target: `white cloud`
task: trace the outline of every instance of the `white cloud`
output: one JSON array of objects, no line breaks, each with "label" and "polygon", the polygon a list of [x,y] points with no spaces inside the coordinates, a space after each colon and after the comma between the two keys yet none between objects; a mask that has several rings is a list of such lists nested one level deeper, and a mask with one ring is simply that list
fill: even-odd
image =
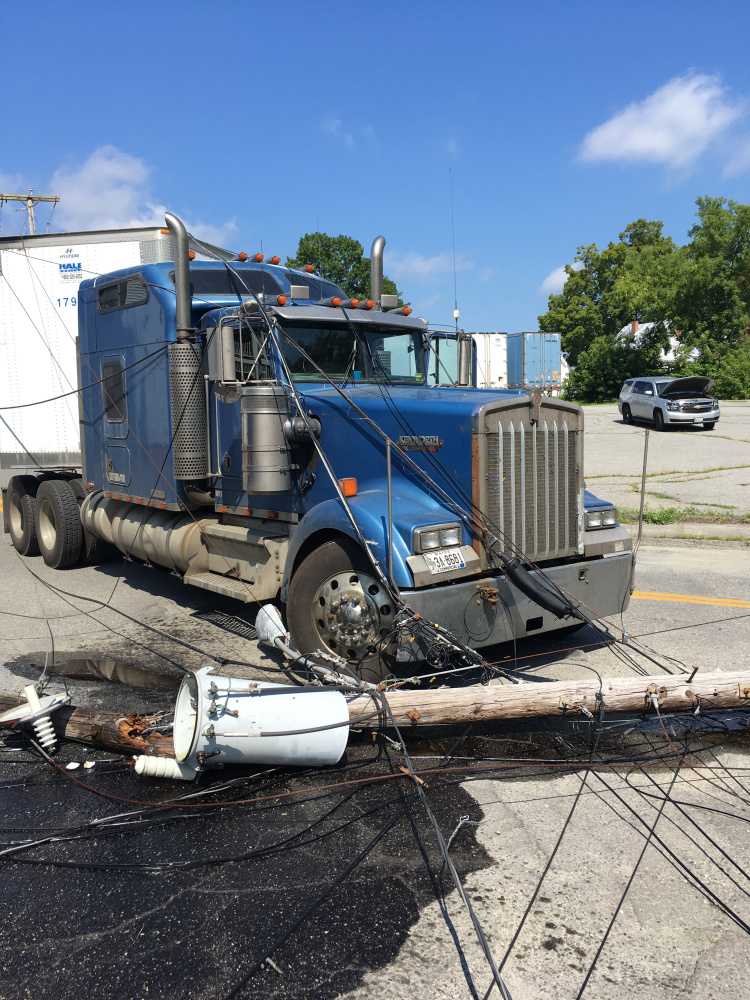
[{"label": "white cloud", "polygon": [[546,296],[553,294],[558,294],[562,289],[567,279],[567,274],[564,266],[560,266],[549,273],[542,283],[539,288],[539,294]]},{"label": "white cloud", "polygon": [[336,134],[340,129],[342,124],[341,120],[332,116],[329,116],[323,120],[322,124],[323,130],[331,134]]},{"label": "white cloud", "polygon": [[[151,168],[144,160],[111,146],[104,146],[94,151],[80,167],[59,167],[50,181],[49,190],[61,198],[54,221],[59,227],[70,231],[129,228],[158,225],[164,225],[164,213],[169,209],[154,198],[151,191]],[[226,247],[237,235],[237,226],[234,218],[218,226],[184,218],[186,226],[196,237]]]},{"label": "white cloud", "polygon": [[6,174],[0,170],[0,192],[8,194],[15,193],[13,194],[26,193],[28,190],[28,185],[24,184],[22,175],[18,174]]},{"label": "white cloud", "polygon": [[452,155],[456,155],[459,150],[459,146],[455,139],[451,139],[445,144],[445,149],[448,153]]},{"label": "white cloud", "polygon": [[441,293],[438,293],[430,297],[418,300],[414,306],[415,312],[419,314],[427,314],[443,297]]},{"label": "white cloud", "polygon": [[[348,130],[344,125],[341,119],[334,115],[330,115],[321,121],[322,130],[336,140],[342,143],[348,148],[352,147],[355,143],[355,139],[354,130]],[[370,124],[358,130],[359,135],[367,141],[371,142],[375,140],[375,130]]]},{"label": "white cloud", "polygon": [[[388,274],[401,280],[406,279],[428,279],[440,274],[452,273],[454,265],[452,253],[444,253],[430,257],[426,257],[414,252],[402,253],[398,251],[394,251],[387,254],[385,265]],[[472,268],[473,264],[461,255],[457,255],[455,265],[457,271],[463,271]]]},{"label": "white cloud", "polygon": [[586,135],[579,151],[580,160],[591,162],[605,161],[631,163],[640,162],[660,164],[683,169],[690,166],[718,140],[724,137],[732,124],[746,112],[742,105],[729,99],[719,77],[691,73],[671,80],[642,101],[632,103]]},{"label": "white cloud", "polygon": [[232,218],[222,225],[215,226],[198,221],[187,225],[189,232],[198,239],[223,248],[230,248],[238,235],[238,228],[236,219]]},{"label": "white cloud", "polygon": [[480,281],[485,282],[487,281],[497,273],[497,269],[491,266],[487,266],[480,271],[479,277]]},{"label": "white cloud", "polygon": [[51,188],[60,198],[57,222],[69,230],[132,228],[163,223],[166,208],[152,199],[150,191],[150,169],[144,160],[122,151],[113,146],[103,146],[93,152],[80,167],[62,167],[56,171],[50,182]]},{"label": "white cloud", "polygon": [[[538,294],[548,296],[551,294],[557,294],[561,292],[568,276],[565,266],[560,266],[549,273],[540,286],[538,290]],[[582,269],[583,263],[579,261],[575,261],[571,266],[573,270],[577,271]]]}]

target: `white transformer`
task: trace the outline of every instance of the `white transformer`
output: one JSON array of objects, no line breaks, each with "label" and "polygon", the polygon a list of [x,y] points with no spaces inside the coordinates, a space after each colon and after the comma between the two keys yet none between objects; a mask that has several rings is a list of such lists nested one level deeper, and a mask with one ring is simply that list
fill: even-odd
[{"label": "white transformer", "polygon": [[[0,238],[0,406],[5,407],[52,399],[47,403],[14,410],[0,409],[0,469],[51,467],[77,468],[81,461],[78,396],[78,364],[76,341],[78,334],[77,296],[79,283],[85,279],[140,264],[174,260],[173,238],[167,229],[143,228]],[[233,259],[235,254],[191,240],[190,244],[198,259]]]}]

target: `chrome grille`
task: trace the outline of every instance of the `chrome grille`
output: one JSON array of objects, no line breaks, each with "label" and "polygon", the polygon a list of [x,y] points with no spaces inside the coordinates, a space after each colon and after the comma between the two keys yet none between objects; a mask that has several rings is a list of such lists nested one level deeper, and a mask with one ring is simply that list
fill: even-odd
[{"label": "chrome grille", "polygon": [[517,546],[531,559],[553,559],[576,553],[579,548],[578,496],[581,490],[580,451],[578,415],[574,412],[543,409],[538,422],[530,421],[528,406],[513,410],[487,415],[487,514],[502,532],[501,544],[508,553]]}]

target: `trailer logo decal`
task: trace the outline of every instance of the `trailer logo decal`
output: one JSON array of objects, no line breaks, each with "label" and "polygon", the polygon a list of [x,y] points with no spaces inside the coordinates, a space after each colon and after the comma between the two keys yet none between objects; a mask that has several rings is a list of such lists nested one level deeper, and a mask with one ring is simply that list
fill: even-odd
[{"label": "trailer logo decal", "polygon": [[403,451],[435,452],[440,450],[443,445],[443,440],[436,436],[432,435],[403,435],[396,439],[396,443]]}]

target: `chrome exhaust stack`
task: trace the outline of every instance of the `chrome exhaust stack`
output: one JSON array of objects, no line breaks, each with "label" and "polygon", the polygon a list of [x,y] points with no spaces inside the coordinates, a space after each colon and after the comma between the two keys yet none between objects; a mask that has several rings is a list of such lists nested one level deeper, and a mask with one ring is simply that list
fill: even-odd
[{"label": "chrome exhaust stack", "polygon": [[189,242],[187,230],[181,220],[171,213],[166,212],[165,217],[166,225],[174,237],[176,245],[175,256],[176,331],[178,341],[186,339],[194,335],[195,331],[191,325],[192,315],[192,298],[190,288],[189,261]]},{"label": "chrome exhaust stack", "polygon": [[376,302],[379,308],[381,302],[383,291],[383,254],[386,241],[383,236],[377,236],[373,242],[371,250],[371,283],[370,298]]}]

